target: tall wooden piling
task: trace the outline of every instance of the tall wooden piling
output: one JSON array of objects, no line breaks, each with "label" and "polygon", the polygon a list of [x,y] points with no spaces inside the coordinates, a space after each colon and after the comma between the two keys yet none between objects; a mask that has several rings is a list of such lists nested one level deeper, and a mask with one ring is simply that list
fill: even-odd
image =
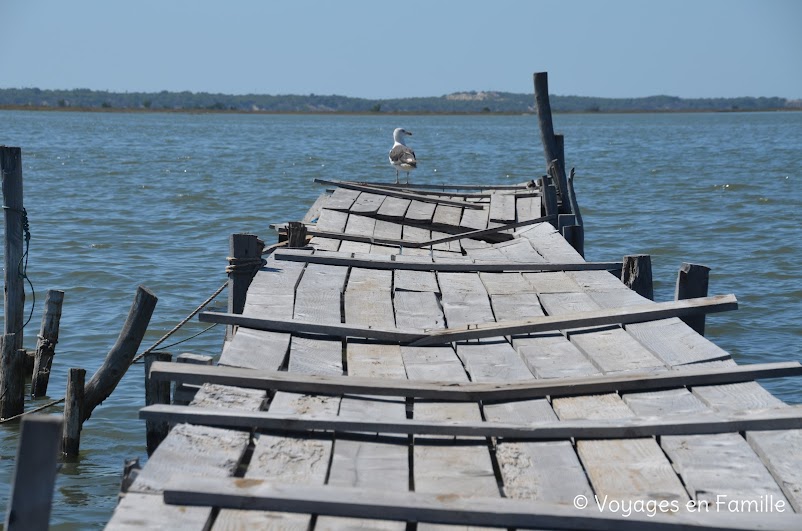
[{"label": "tall wooden piling", "polygon": [[133,303],[126,320],[115,344],[107,355],[103,363],[86,385],[85,394],[85,400],[82,415],[84,421],[90,417],[93,409],[110,395],[131,364],[134,357],[146,332],[149,322],[158,300],[156,296],[145,287],[139,286]]},{"label": "tall wooden piling", "polygon": [[[675,291],[675,300],[681,300],[700,297],[706,297],[708,293],[710,268],[701,264],[682,263],[678,273]],[[705,314],[695,316],[682,317],[683,321],[701,335],[704,335],[705,325]]]},{"label": "tall wooden piling", "polygon": [[35,355],[31,386],[31,395],[34,399],[46,395],[52,363],[55,352],[55,347],[58,341],[59,328],[63,302],[64,292],[59,290],[48,290],[45,301],[45,305]]},{"label": "tall wooden piling", "polygon": [[31,415],[22,420],[21,430],[18,446],[15,471],[5,519],[5,530],[10,531],[47,531],[49,524],[54,486],[57,470],[62,419],[56,416],[44,415]]},{"label": "tall wooden piling", "polygon": [[[165,352],[150,352],[144,356],[145,366],[145,398],[146,406],[157,404],[170,404],[170,382],[153,380],[149,376],[152,364],[156,361],[168,362],[172,361],[172,354]],[[167,435],[169,431],[169,423],[162,421],[152,421],[148,420],[146,423],[146,439],[147,453],[150,456]]]},{"label": "tall wooden piling", "polygon": [[22,413],[24,409],[24,359],[26,355],[24,350],[15,348],[15,334],[4,334],[0,339],[0,418],[8,418]]},{"label": "tall wooden piling", "polygon": [[3,206],[5,223],[4,258],[4,276],[5,286],[4,313],[5,319],[4,334],[15,334],[15,350],[22,348],[23,342],[22,330],[24,321],[24,279],[22,275],[23,247],[23,191],[21,149],[17,147],[0,146],[0,173],[2,177]]},{"label": "tall wooden piling", "polygon": [[651,261],[650,255],[628,255],[623,257],[623,263],[621,281],[631,289],[640,295],[648,299],[653,300],[653,283]]},{"label": "tall wooden piling", "polygon": [[[261,254],[264,244],[255,234],[238,233],[230,235],[230,254],[228,258],[229,264],[227,272],[230,279],[229,288],[228,313],[242,313],[244,307],[247,290],[256,271],[261,263]],[[230,338],[233,333],[233,327],[227,327],[226,338]]]},{"label": "tall wooden piling", "polygon": [[[559,162],[564,159],[563,151],[560,147],[554,133],[548,90],[548,76],[547,72],[534,73],[535,102],[538,118],[540,132],[547,167],[551,165],[553,160],[557,160],[555,185],[559,196],[561,205],[565,202],[567,188],[564,164]],[[565,213],[561,208],[560,212]]]},{"label": "tall wooden piling", "polygon": [[67,387],[65,396],[64,419],[61,448],[64,455],[70,457],[74,457],[78,455],[80,447],[80,435],[82,428],[83,418],[83,412],[85,405],[85,382],[86,370],[79,368],[71,368],[68,373]]}]

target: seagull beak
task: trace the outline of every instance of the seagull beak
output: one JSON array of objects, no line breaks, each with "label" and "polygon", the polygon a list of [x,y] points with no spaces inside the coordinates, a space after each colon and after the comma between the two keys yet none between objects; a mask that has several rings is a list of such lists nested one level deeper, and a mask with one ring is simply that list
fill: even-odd
[{"label": "seagull beak", "polygon": [[410,136],[412,136],[412,132],[406,131],[405,132],[406,134]]}]

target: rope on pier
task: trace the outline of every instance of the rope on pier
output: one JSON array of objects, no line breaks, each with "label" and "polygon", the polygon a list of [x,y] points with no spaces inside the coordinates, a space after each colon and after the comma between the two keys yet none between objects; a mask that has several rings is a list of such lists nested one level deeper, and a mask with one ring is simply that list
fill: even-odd
[{"label": "rope on pier", "polygon": [[253,276],[258,270],[266,264],[266,261],[260,257],[235,258],[229,256],[227,259],[229,263],[225,270],[226,274],[236,274],[249,275]]}]

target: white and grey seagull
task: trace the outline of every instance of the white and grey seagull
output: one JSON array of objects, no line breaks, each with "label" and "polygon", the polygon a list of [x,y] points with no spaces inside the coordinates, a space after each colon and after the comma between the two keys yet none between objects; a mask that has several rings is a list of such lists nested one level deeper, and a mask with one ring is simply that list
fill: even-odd
[{"label": "white and grey seagull", "polygon": [[394,144],[389,153],[389,158],[390,162],[396,169],[396,184],[399,184],[399,171],[405,171],[407,175],[407,184],[409,181],[409,172],[417,167],[417,161],[415,155],[412,149],[404,144],[403,137],[409,135],[411,137],[412,133],[402,128],[396,128],[393,133]]}]

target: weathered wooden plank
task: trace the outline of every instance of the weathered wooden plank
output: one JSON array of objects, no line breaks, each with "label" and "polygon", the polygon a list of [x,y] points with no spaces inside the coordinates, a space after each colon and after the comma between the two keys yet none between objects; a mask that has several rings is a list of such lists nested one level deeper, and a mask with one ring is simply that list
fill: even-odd
[{"label": "weathered wooden plank", "polygon": [[329,181],[321,179],[314,179],[317,183],[333,185],[344,188],[370,193],[400,198],[440,204],[448,204],[454,206],[460,206],[466,208],[481,208],[469,203],[461,201],[451,201],[405,191],[400,191],[386,187],[380,188],[368,185],[360,184],[356,184],[340,181]]},{"label": "weathered wooden plank", "polygon": [[393,270],[394,284],[395,291],[411,291],[439,293],[439,287],[437,283],[436,274],[432,271],[420,271],[409,269],[397,269]]},{"label": "weathered wooden plank", "polygon": [[541,196],[516,196],[516,217],[518,221],[540,217],[541,213]]},{"label": "weathered wooden plank", "polygon": [[[253,318],[237,314],[210,312],[201,312],[198,319],[204,322],[216,322],[260,330],[287,332],[324,334],[339,337],[355,337],[411,343],[421,346],[492,337],[628,323],[706,312],[726,311],[738,306],[733,295],[657,303],[649,306],[579,312],[566,316],[549,316],[520,321],[495,323],[489,320],[483,323],[459,325],[446,329],[420,332],[412,330],[371,328],[362,326],[332,323],[324,324],[309,321]],[[484,304],[481,297],[468,290],[443,302],[444,308],[448,305],[457,322],[464,322],[466,318],[458,318],[459,312],[469,304]],[[488,315],[493,316],[488,302]]]},{"label": "weathered wooden plank", "polygon": [[337,210],[348,211],[361,192],[358,191],[344,188],[337,188],[328,199],[325,204],[325,208],[331,210]]},{"label": "weathered wooden plank", "polygon": [[423,184],[395,183],[382,183],[359,181],[340,181],[351,184],[356,184],[387,189],[399,189],[415,191],[422,190],[490,190],[535,191],[534,182],[523,183],[514,185],[482,185],[462,183]]},{"label": "weathered wooden plank", "polygon": [[460,222],[462,215],[462,209],[458,207],[440,204],[436,208],[432,220],[433,226],[437,228],[452,227],[457,228],[460,226]]},{"label": "weathered wooden plank", "polygon": [[[310,254],[288,249],[273,253],[278,261],[286,261],[338,265],[379,269],[423,271],[466,272],[485,272],[562,271],[585,270],[605,270],[619,266],[617,262],[550,263],[538,263],[510,262],[501,250],[497,256],[504,256],[505,260],[499,263],[474,263],[470,260],[456,260],[440,259],[435,262],[429,260],[424,262],[418,261],[413,262],[403,261],[398,258],[394,260],[383,257],[369,255],[354,257],[347,253]],[[381,222],[377,220],[376,224],[377,228]],[[570,284],[576,289],[576,283]],[[378,235],[374,232],[378,240]]]},{"label": "weathered wooden plank", "polygon": [[460,226],[470,228],[476,230],[482,230],[488,228],[489,214],[489,208],[475,209],[471,209],[465,208],[463,211]]},{"label": "weathered wooden plank", "polygon": [[439,205],[428,202],[423,202],[419,200],[412,200],[405,214],[405,222],[416,224],[427,224],[431,223],[435,210]]},{"label": "weathered wooden plank", "polygon": [[383,202],[377,213],[378,218],[393,221],[401,221],[404,217],[407,210],[411,202],[410,200],[387,196]]},{"label": "weathered wooden plank", "polygon": [[362,191],[354,202],[350,209],[351,214],[356,214],[368,216],[375,216],[386,196]]},{"label": "weathered wooden plank", "polygon": [[516,217],[515,202],[515,196],[511,194],[507,194],[499,192],[491,192],[489,220],[504,223],[514,222]]},{"label": "weathered wooden plank", "polygon": [[550,262],[580,262],[584,261],[583,257],[569,244],[551,224],[547,223],[540,223],[515,232],[520,236],[528,239],[536,251]]},{"label": "weathered wooden plank", "polygon": [[[312,430],[328,430],[425,435],[440,435],[476,437],[506,437],[533,440],[547,440],[575,438],[594,439],[614,439],[676,435],[698,435],[755,430],[785,430],[802,428],[802,410],[794,406],[730,415],[701,415],[654,418],[618,418],[611,420],[562,420],[558,422],[524,426],[504,423],[438,422],[390,420],[347,419],[341,417],[329,419],[312,416],[284,415],[267,412],[244,412],[184,406],[157,404],[140,409],[140,418],[147,420],[178,422],[238,428],[297,431]],[[584,397],[558,399],[564,402],[577,400]],[[583,416],[589,410],[583,409]]]},{"label": "weathered wooden plank", "polygon": [[269,480],[235,478],[217,482],[208,478],[179,478],[172,482],[165,494],[166,503],[218,506],[241,509],[266,510],[286,509],[304,513],[315,512],[328,515],[367,518],[384,518],[402,521],[410,520],[445,524],[490,526],[494,527],[578,530],[604,530],[639,531],[646,528],[657,529],[738,529],[797,530],[802,524],[802,518],[794,514],[776,514],[768,518],[763,514],[714,512],[699,514],[694,512],[648,513],[633,513],[625,517],[620,513],[587,509],[583,511],[564,504],[539,503],[511,499],[447,497],[423,493],[394,493],[385,491],[342,487],[299,487],[281,486]]},{"label": "weathered wooden plank", "polygon": [[[590,368],[585,371],[575,371],[570,368],[576,361],[567,349],[561,349],[559,344],[570,345],[561,334],[545,335],[514,338],[518,352],[525,353],[531,349],[534,353],[538,342],[545,343],[541,350],[554,352],[555,364],[562,358],[568,358],[557,380],[549,370],[552,366],[526,356],[522,358],[531,372],[542,372],[547,374],[537,376],[551,381],[503,382],[453,384],[435,380],[412,382],[386,379],[378,380],[336,376],[342,369],[324,364],[314,366],[317,370],[298,375],[282,371],[261,371],[228,367],[154,362],[150,377],[156,380],[173,380],[192,384],[213,383],[258,389],[313,393],[348,394],[370,394],[472,401],[487,400],[510,400],[555,396],[643,391],[676,387],[719,384],[802,375],[802,365],[796,362],[717,367],[689,366],[666,372],[630,373],[598,375],[598,369],[592,372],[593,376],[580,376],[592,373]],[[294,336],[293,342],[305,339]],[[634,395],[624,395],[627,400]]]},{"label": "weathered wooden plank", "polygon": [[748,432],[745,439],[760,458],[784,493],[794,511],[798,513],[802,512],[802,469],[798,466],[802,459],[802,430],[788,430],[773,432]]},{"label": "weathered wooden plank", "polygon": [[317,230],[335,232],[344,232],[348,219],[348,213],[346,212],[324,208],[321,212],[315,227]]}]

